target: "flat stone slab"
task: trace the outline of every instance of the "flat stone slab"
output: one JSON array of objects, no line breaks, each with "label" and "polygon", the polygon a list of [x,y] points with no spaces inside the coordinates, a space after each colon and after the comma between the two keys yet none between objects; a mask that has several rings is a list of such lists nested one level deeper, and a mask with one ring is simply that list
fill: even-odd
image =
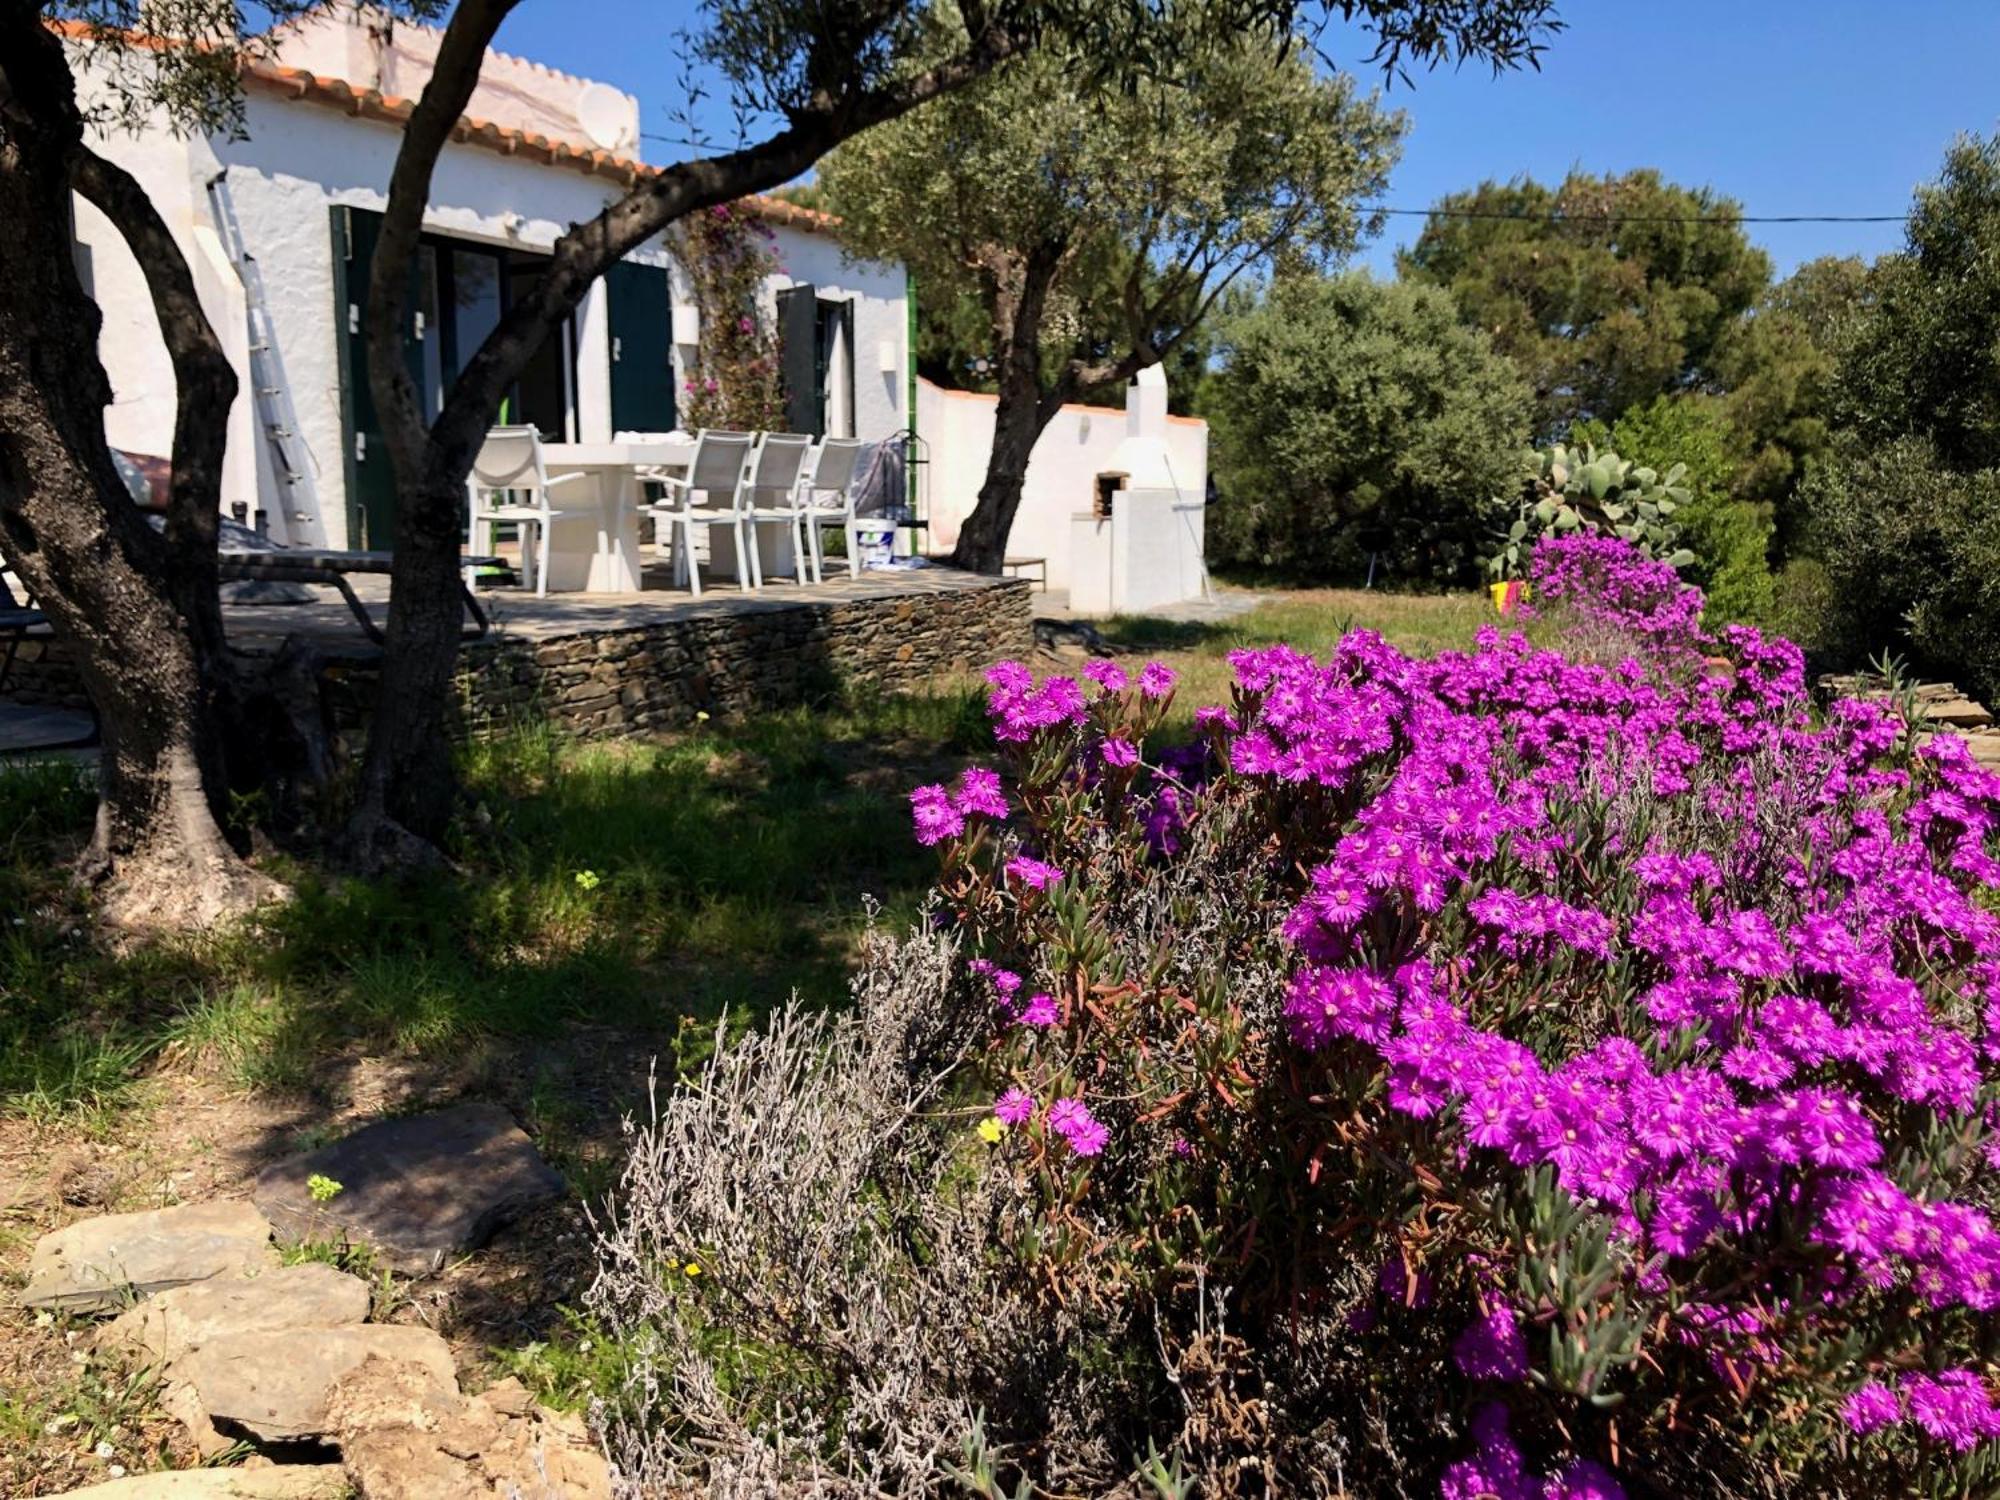
[{"label": "flat stone slab", "polygon": [[1993,723],[1992,715],[1983,704],[1960,697],[1938,701],[1925,702],[1918,705],[1919,713],[1928,721],[1958,728],[1982,728]]},{"label": "flat stone slab", "polygon": [[68,1492],[69,1500],[342,1500],[352,1492],[341,1464],[303,1464],[252,1468],[215,1468],[169,1471],[130,1476]]},{"label": "flat stone slab", "polygon": [[[438,1112],[383,1121],[322,1148],[273,1165],[258,1177],[252,1198],[286,1239],[346,1239],[371,1244],[389,1267],[409,1275],[437,1271],[450,1257],[481,1245],[504,1221],[566,1192],[564,1180],[548,1166],[505,1108],[477,1102]],[[325,1203],[314,1203],[306,1184],[316,1174],[340,1183],[341,1191]]]},{"label": "flat stone slab", "polygon": [[373,1357],[410,1368],[421,1382],[455,1397],[458,1389],[451,1352],[441,1336],[426,1328],[390,1325],[364,1325],[352,1327],[238,1334],[214,1339],[176,1364],[173,1376],[193,1389],[212,1423],[274,1443],[327,1436],[329,1402],[342,1379]]},{"label": "flat stone slab", "polygon": [[25,1307],[89,1311],[112,1310],[167,1289],[276,1262],[270,1244],[271,1226],[250,1202],[212,1201],[153,1211],[106,1216],[80,1221],[42,1237],[33,1250],[22,1302]]},{"label": "flat stone slab", "polygon": [[331,1266],[314,1262],[270,1270],[253,1278],[223,1276],[163,1291],[121,1314],[98,1333],[98,1347],[128,1351],[164,1368],[216,1339],[234,1334],[329,1328],[365,1322],[371,1303],[366,1283]]}]

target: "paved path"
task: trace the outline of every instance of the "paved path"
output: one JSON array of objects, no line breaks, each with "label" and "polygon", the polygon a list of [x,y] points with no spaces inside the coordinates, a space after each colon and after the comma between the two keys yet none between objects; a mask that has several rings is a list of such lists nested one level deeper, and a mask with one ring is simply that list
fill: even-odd
[{"label": "paved path", "polygon": [[[1270,596],[1246,590],[1213,588],[1207,597],[1187,600],[1132,613],[1137,617],[1175,622],[1204,623],[1222,622],[1239,617],[1269,600]],[[1053,589],[1031,595],[1033,614],[1039,619],[1070,621],[1084,618],[1103,619],[1102,615],[1082,616],[1071,610],[1067,590]]]}]

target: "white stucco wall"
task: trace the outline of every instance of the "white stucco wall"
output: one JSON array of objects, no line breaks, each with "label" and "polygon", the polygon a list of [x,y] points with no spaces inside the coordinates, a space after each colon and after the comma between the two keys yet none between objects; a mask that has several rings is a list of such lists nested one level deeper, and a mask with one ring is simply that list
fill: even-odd
[{"label": "white stucco wall", "polygon": [[909,357],[906,273],[901,266],[846,259],[837,240],[826,235],[802,232],[778,225],[775,249],[782,272],[770,280],[769,289],[811,282],[822,299],[854,299],[854,436],[879,440],[906,426]]},{"label": "white stucco wall", "polygon": [[[1073,516],[1091,512],[1095,475],[1123,469],[1118,453],[1127,436],[1127,413],[1121,408],[1068,405],[1052,420],[1033,449],[1021,503],[1007,547],[1010,555],[1046,557],[1050,588],[1070,590],[1078,566]],[[934,552],[948,551],[975,504],[991,451],[996,401],[992,396],[946,390],[920,379],[918,385],[918,430],[928,449],[929,544]],[[1173,488],[1181,505],[1200,506],[1206,490],[1208,429],[1199,418],[1166,417],[1167,458]]]},{"label": "white stucco wall", "polygon": [[[400,135],[396,127],[253,89],[246,100],[246,140],[180,141],[162,131],[106,138],[99,148],[140,175],[197,269],[207,311],[237,366],[244,390],[232,412],[223,503],[268,511],[276,535],[296,543],[349,546],[340,368],[341,309],[336,308],[331,208],[338,204],[381,211]],[[573,223],[593,216],[621,192],[616,182],[461,143],[446,148],[437,166],[425,228],[453,237],[544,251]],[[174,381],[141,277],[108,224],[80,205],[78,239],[90,247],[93,276],[107,323],[101,350],[116,397],[107,425],[115,445],[162,456],[171,450]],[[811,280],[825,297],[855,296],[857,434],[882,437],[906,424],[907,316],[902,268],[845,263],[831,238],[779,225],[775,249],[786,270],[771,286]],[[256,419],[242,288],[216,244],[207,185],[220,167],[242,237],[259,264],[273,329],[272,354],[296,414],[299,443],[309,465],[313,515],[292,517]],[[600,284],[577,310],[577,436],[586,442],[611,438],[607,301]],[[657,241],[630,257],[651,264],[672,264]],[[886,341],[897,369],[884,373],[878,349]]]}]

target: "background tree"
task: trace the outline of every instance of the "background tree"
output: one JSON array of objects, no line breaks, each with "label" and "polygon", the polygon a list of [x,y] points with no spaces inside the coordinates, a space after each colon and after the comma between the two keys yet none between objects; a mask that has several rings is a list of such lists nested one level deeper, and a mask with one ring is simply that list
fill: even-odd
[{"label": "background tree", "polygon": [[1852,663],[1884,647],[1909,655],[1920,672],[1954,678],[1977,694],[2000,694],[2000,138],[1963,137],[1948,150],[1939,179],[1916,191],[1902,253],[1878,260],[1841,339],[1831,393],[1833,438],[1800,490],[1804,550],[1829,580],[1826,642],[1833,654]]},{"label": "background tree", "polygon": [[1771,277],[1768,257],[1744,236],[1737,203],[1704,189],[1674,186],[1649,169],[1603,178],[1575,172],[1554,189],[1525,178],[1447,196],[1398,265],[1404,277],[1449,289],[1466,321],[1483,330],[1520,366],[1536,396],[1538,438],[1561,438],[1578,419],[1612,420],[1629,407],[1678,390],[1717,388],[1717,348],[1734,323],[1755,303]]},{"label": "background tree", "polygon": [[[1024,66],[834,152],[819,173],[828,206],[842,217],[853,253],[905,260],[929,299],[964,299],[985,314],[998,394],[993,445],[978,502],[958,535],[953,562],[982,572],[999,573],[1034,442],[1062,404],[1086,390],[1118,386],[1183,343],[1236,277],[1275,258],[1291,269],[1326,264],[1349,252],[1361,227],[1355,203],[1380,189],[1401,123],[1358,96],[1350,79],[1319,76],[1285,33],[1264,27],[1209,44],[1199,64],[1172,85],[1145,80],[1122,94],[1083,91],[1045,65]],[[1548,25],[1548,7],[1534,4],[1407,6],[1382,2],[1347,9],[1378,27],[1388,59],[1480,56],[1499,64],[1533,59]]]},{"label": "background tree", "polygon": [[1869,297],[1869,268],[1858,258],[1825,257],[1804,263],[1768,291],[1753,310],[1721,341],[1714,364],[1722,389],[1720,414],[1738,436],[1739,455],[1728,487],[1738,499],[1770,507],[1775,557],[1788,556],[1796,544],[1798,512],[1792,497],[1809,464],[1826,452],[1831,438],[1832,388],[1840,353]]},{"label": "background tree", "polygon": [[1844,347],[1833,395],[1835,423],[1858,439],[1884,441],[1906,434],[1920,434],[1934,442],[1941,463],[1960,471],[2000,466],[2000,138],[1963,137],[1948,150],[1939,180],[1917,189],[1901,253],[1876,263],[1867,308]]},{"label": "background tree", "polygon": [[1531,424],[1532,398],[1514,367],[1483,334],[1460,323],[1449,295],[1432,287],[1380,282],[1359,274],[1281,277],[1259,302],[1227,313],[1216,325],[1220,366],[1204,400],[1220,501],[1212,517],[1211,549],[1221,559],[1323,583],[1359,579],[1371,553],[1381,553],[1381,575],[1391,581],[1454,584],[1472,582],[1485,535],[1479,503],[1513,485]]}]

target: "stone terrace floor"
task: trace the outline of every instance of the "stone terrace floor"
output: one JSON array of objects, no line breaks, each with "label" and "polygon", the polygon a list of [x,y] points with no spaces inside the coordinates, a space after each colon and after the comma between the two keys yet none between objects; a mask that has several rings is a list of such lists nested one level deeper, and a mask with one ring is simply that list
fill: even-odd
[{"label": "stone terrace floor", "polygon": [[[745,594],[731,581],[706,584],[699,600],[682,588],[669,588],[665,565],[649,565],[643,592],[612,594],[561,593],[540,597],[513,587],[480,590],[477,595],[497,634],[537,641],[637,628],[674,621],[891,599],[913,600],[992,587],[1011,582],[939,567],[868,571],[850,580],[842,563],[831,563],[824,584],[803,586],[788,580],[767,580],[761,591]],[[310,638],[325,655],[370,660],[379,654],[333,589],[315,589],[320,602],[300,605],[224,606],[225,626],[232,644],[251,651],[275,647],[289,634]],[[349,580],[379,626],[386,627],[389,580],[381,576],[359,576]]]}]

